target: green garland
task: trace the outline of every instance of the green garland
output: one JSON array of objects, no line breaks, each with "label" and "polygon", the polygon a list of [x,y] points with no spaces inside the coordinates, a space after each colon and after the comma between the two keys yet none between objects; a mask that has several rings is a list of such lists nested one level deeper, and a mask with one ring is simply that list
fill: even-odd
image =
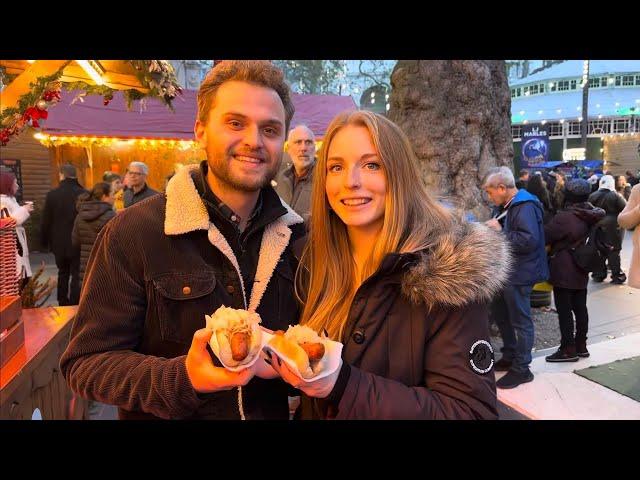
[{"label": "green garland", "polygon": [[[181,92],[181,88],[176,78],[173,68],[169,62],[161,60],[128,60],[127,62],[133,66],[137,77],[142,85],[150,91],[145,93],[132,89],[122,91],[128,110],[132,108],[134,101],[150,97],[159,98],[173,112],[172,100]],[[52,88],[51,84],[59,80],[65,67],[72,61],[70,60],[64,64],[52,75],[40,77],[34,82],[30,82],[30,91],[20,96],[17,107],[6,108],[0,114],[0,130],[5,129],[2,133],[8,137],[20,133],[24,125],[21,120],[26,110],[36,105],[46,91]],[[101,95],[104,99],[106,105],[113,97],[116,90],[104,85],[92,85],[79,81],[68,83],[61,82],[63,87],[67,90],[81,90],[90,95]],[[8,75],[5,68],[0,67],[0,79],[4,85],[9,85],[18,75]]]},{"label": "green garland", "polygon": [[19,98],[17,107],[12,107],[4,109],[0,115],[0,125],[4,125],[9,119],[13,119],[17,120],[16,115],[21,116],[26,110],[26,109],[35,105],[39,101],[49,85],[59,79],[64,69],[71,61],[64,63],[60,69],[51,75],[43,77],[39,77],[36,81],[30,83],[30,91],[24,94]]}]

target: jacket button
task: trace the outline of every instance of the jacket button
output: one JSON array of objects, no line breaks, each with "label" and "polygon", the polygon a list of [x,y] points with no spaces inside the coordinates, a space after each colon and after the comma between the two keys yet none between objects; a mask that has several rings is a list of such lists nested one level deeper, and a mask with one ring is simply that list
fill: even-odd
[{"label": "jacket button", "polygon": [[235,291],[235,289],[233,285],[228,285],[226,288],[226,289],[229,294],[233,294]]},{"label": "jacket button", "polygon": [[182,290],[183,294],[186,295],[190,295],[191,293],[191,288],[188,286],[184,286]]},{"label": "jacket button", "polygon": [[360,328],[353,333],[352,337],[355,343],[360,344],[362,344],[365,340],[365,335],[364,333]]}]

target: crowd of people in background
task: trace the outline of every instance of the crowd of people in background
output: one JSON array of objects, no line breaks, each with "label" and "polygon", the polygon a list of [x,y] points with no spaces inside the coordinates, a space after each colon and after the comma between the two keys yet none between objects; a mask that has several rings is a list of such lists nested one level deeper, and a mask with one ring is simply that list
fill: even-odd
[{"label": "crowd of people in background", "polygon": [[[620,257],[625,229],[635,228],[640,222],[640,188],[637,175],[627,171],[625,176],[615,177],[606,171],[601,174],[591,171],[568,175],[558,170],[538,171],[520,170],[517,182],[507,167],[488,172],[483,188],[496,208],[488,225],[504,233],[511,245],[514,256],[514,270],[509,284],[494,301],[491,313],[503,339],[502,357],[496,364],[496,370],[509,371],[497,384],[497,388],[512,388],[532,380],[533,376],[528,368],[534,331],[529,308],[529,296],[533,284],[544,280],[551,284],[560,327],[561,341],[558,350],[545,358],[549,362],[573,362],[588,356],[587,341],[588,324],[587,289],[589,272],[594,282],[603,282],[610,274],[611,284],[624,284],[628,279],[622,268]],[[640,239],[637,227],[634,234],[630,286],[640,288]]]},{"label": "crowd of people in background", "polygon": [[[151,196],[160,193],[147,186],[148,166],[142,162],[131,162],[123,177],[117,173],[109,171],[103,173],[102,182],[97,182],[89,192],[79,183],[76,166],[64,163],[59,170],[59,185],[47,193],[42,210],[40,229],[40,243],[43,249],[54,254],[57,271],[57,301],[60,306],[78,305],[86,263],[98,234],[104,225],[119,212],[125,208]],[[19,189],[17,179],[13,173],[3,171],[0,175],[0,197],[1,207],[6,210],[6,214],[16,219],[17,223],[16,231],[18,242],[17,267],[21,290],[32,276],[26,235],[23,225],[34,210],[34,202],[26,202],[22,206],[17,203],[15,196]]]}]

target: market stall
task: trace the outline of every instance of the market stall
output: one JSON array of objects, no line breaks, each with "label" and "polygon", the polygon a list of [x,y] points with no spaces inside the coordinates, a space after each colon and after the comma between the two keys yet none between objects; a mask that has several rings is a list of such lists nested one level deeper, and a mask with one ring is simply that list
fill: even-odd
[{"label": "market stall", "polygon": [[[17,294],[11,259],[15,259],[14,227],[10,221],[2,221],[2,275],[0,301],[0,419],[29,419],[37,407],[44,419],[86,418],[86,403],[72,395],[60,373],[58,365],[60,356],[66,347],[73,317],[77,307],[23,308],[23,298]],[[107,106],[118,90],[130,109],[136,99],[157,98],[168,107],[181,90],[170,64],[163,60],[0,60],[0,139],[3,160],[8,156],[6,146],[30,129],[38,131],[49,117],[49,109],[60,102],[63,89],[75,91],[80,95],[95,94],[100,95],[103,106]],[[3,168],[15,169],[20,163],[3,162]]]}]

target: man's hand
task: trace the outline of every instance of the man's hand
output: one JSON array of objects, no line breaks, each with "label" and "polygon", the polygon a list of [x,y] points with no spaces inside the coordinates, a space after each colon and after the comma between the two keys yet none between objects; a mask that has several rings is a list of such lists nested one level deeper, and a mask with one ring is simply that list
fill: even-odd
[{"label": "man's hand", "polygon": [[205,328],[195,331],[191,345],[186,358],[186,370],[194,390],[199,393],[210,393],[223,390],[228,390],[234,387],[246,385],[255,374],[256,364],[263,360],[259,360],[252,366],[238,372],[232,372],[222,367],[216,367],[213,363],[211,357],[206,348],[209,341],[214,331]]},{"label": "man's hand", "polygon": [[500,232],[502,229],[502,227],[498,220],[494,219],[491,219],[487,221],[486,220],[485,225],[494,230]]},{"label": "man's hand", "polygon": [[342,365],[342,360],[334,373],[315,381],[305,382],[289,368],[287,364],[283,361],[274,353],[272,353],[270,361],[273,368],[282,378],[286,382],[305,393],[307,396],[317,398],[325,398],[330,394],[334,387],[339,375]]}]

